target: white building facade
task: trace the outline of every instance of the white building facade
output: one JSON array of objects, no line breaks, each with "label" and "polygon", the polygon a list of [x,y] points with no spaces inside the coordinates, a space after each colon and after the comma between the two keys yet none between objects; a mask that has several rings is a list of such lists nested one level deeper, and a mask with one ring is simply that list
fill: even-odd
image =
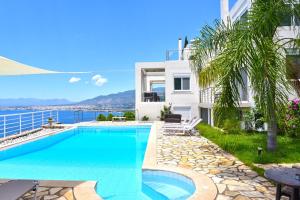
[{"label": "white building facade", "polygon": [[[218,91],[213,85],[207,88],[199,88],[197,77],[189,60],[188,61],[191,51],[188,47],[182,49],[182,43],[179,39],[178,50],[167,52],[167,56],[166,61],[160,62],[144,62],[136,63],[135,69],[136,103],[136,116],[139,121],[146,115],[151,120],[159,120],[161,111],[164,105],[167,106],[172,105],[172,113],[177,113],[182,115],[184,119],[190,119],[194,117],[200,117],[205,122],[214,126],[213,113],[213,108],[215,101],[218,97]],[[234,21],[239,20],[245,16],[251,8],[253,0],[238,0],[230,10],[229,5],[229,0],[220,0],[221,6],[221,19],[225,22],[229,20]],[[278,38],[295,38],[299,32],[300,20],[292,15],[282,26],[278,28],[277,32]],[[240,87],[240,96],[241,102],[239,102],[240,107],[247,109],[255,106],[250,83],[246,74],[242,77],[247,88]],[[295,63],[300,65],[299,52]],[[290,95],[290,100],[297,97],[296,93]],[[178,57],[175,59],[171,58],[173,52]],[[297,79],[300,79],[300,66],[299,70]]]},{"label": "white building facade", "polygon": [[[239,20],[245,16],[251,8],[253,0],[238,0],[230,10],[229,7],[229,0],[220,0],[221,6],[221,18],[225,23],[229,20],[233,22]],[[208,88],[200,88],[200,115],[203,119],[205,121],[212,125],[214,124],[213,119],[213,108],[216,98],[218,98],[218,92],[213,86]],[[278,28],[277,33],[278,38],[296,38],[299,31],[300,20],[294,17],[296,16],[291,16],[290,19],[287,19],[282,26]],[[241,108],[250,108],[256,106],[253,98],[253,94],[249,80],[246,74],[243,75],[243,80],[246,86],[244,90],[241,86],[240,91],[240,97],[241,101],[239,104]],[[293,99],[297,97],[296,93],[292,93],[294,94],[290,94],[289,98]],[[300,69],[297,68],[299,76],[297,79],[300,79]],[[300,65],[300,58],[298,61],[296,58],[296,63]]]},{"label": "white building facade", "polygon": [[178,50],[172,51],[168,51],[167,54],[166,60],[162,62],[140,62],[135,64],[135,70],[136,106],[136,116],[137,120],[141,120],[145,117],[148,117],[152,121],[160,119],[160,113],[164,106],[171,106],[172,113],[178,114],[182,114],[182,120],[188,120],[199,116],[199,88],[196,74],[193,71],[189,59],[188,61],[190,50],[187,48],[182,48],[182,42],[179,38],[178,46]]}]

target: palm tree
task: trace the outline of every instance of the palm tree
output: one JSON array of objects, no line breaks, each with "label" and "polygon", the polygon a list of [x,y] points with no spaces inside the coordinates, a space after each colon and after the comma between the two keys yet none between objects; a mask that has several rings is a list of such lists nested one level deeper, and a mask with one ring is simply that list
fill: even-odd
[{"label": "palm tree", "polygon": [[244,90],[247,87],[243,80],[243,72],[247,75],[249,80],[256,105],[265,117],[268,123],[268,138],[267,147],[269,151],[274,151],[277,146],[276,136],[278,131],[277,122],[280,113],[288,100],[288,94],[291,90],[287,76],[286,48],[295,48],[299,41],[294,38],[283,38],[279,36],[277,31],[283,20],[290,16],[299,13],[299,7],[294,0],[289,1],[288,3],[284,0],[255,0],[252,5],[246,16],[238,21],[233,23],[229,20],[225,22],[217,22],[212,26],[207,25],[203,28],[193,44],[194,52],[191,59],[199,75],[199,85],[204,88],[214,85],[220,93],[214,107],[214,110],[218,119],[223,119],[227,117],[229,113],[240,113],[239,103],[241,99],[239,89],[241,86]]}]

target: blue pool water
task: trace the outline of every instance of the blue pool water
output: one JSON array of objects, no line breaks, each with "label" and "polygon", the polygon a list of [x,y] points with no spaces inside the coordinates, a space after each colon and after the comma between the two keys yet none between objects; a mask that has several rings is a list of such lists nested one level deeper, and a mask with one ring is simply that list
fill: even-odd
[{"label": "blue pool water", "polygon": [[151,126],[128,126],[124,127],[81,127],[12,148],[4,151],[0,151],[0,179],[27,179],[50,180],[92,180],[97,181],[97,193],[101,195],[104,199],[115,200],[185,200],[194,192],[195,188],[191,180],[173,173],[163,172],[156,172],[146,171],[142,173],[142,166],[145,152],[150,131]]},{"label": "blue pool water", "polygon": [[141,189],[142,173],[141,169],[150,129],[147,125],[142,127],[83,127],[72,130],[40,140],[33,142],[8,150],[0,152],[0,177],[10,179],[30,179],[53,180],[92,180],[99,181],[97,185],[97,192],[105,199],[117,200],[142,199]]}]

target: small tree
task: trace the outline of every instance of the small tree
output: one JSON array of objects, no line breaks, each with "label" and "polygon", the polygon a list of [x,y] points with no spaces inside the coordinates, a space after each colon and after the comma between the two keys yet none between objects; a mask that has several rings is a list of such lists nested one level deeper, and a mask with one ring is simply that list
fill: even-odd
[{"label": "small tree", "polygon": [[223,119],[228,110],[233,110],[240,111],[239,103],[241,99],[239,91],[239,86],[246,90],[248,88],[243,79],[243,74],[247,75],[252,88],[255,101],[265,119],[268,124],[268,129],[267,150],[274,151],[277,147],[277,142],[276,138],[278,131],[277,123],[279,115],[282,109],[286,104],[291,87],[287,78],[287,69],[285,48],[299,45],[299,38],[282,38],[278,37],[277,31],[281,24],[283,18],[292,14],[299,15],[299,6],[297,2],[293,0],[255,0],[244,19],[233,23],[229,21],[223,22],[217,22],[215,27],[210,26],[206,26],[201,30],[200,35],[193,44],[195,50],[191,58],[196,69],[199,73],[199,80],[200,86],[205,87],[216,86],[221,92],[219,97],[215,105],[216,116]]},{"label": "small tree", "polygon": [[97,121],[106,121],[106,116],[102,114],[99,114],[97,118]]},{"label": "small tree", "polygon": [[123,116],[127,118],[125,119],[129,121],[134,121],[135,119],[135,113],[130,111],[126,112],[125,112]]},{"label": "small tree", "polygon": [[149,117],[147,116],[143,116],[142,121],[148,121],[149,119]]},{"label": "small tree", "polygon": [[111,113],[109,113],[107,117],[107,121],[112,121],[112,118],[115,116]]},{"label": "small tree", "polygon": [[163,121],[164,121],[165,117],[165,115],[172,114],[171,109],[171,105],[167,106],[165,104],[162,111],[161,109],[161,113],[160,120]]}]

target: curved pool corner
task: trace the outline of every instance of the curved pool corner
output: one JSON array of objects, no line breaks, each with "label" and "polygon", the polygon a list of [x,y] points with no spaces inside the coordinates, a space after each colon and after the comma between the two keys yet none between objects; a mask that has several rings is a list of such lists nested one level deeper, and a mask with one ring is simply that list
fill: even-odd
[{"label": "curved pool corner", "polygon": [[[155,166],[157,167],[145,168],[143,170],[143,182],[148,180],[152,177],[156,177],[152,181],[160,180],[157,182],[164,180],[167,184],[171,184],[171,186],[176,187],[182,190],[182,198],[177,196],[176,199],[200,200],[215,200],[217,193],[217,189],[215,185],[211,179],[205,175],[197,173],[197,172],[183,168],[167,166]],[[152,195],[159,195],[157,196],[162,197],[158,199],[173,199],[166,196],[163,192],[168,191],[167,187],[161,186],[162,193],[159,192]],[[147,183],[144,190],[150,192],[155,193],[155,191],[151,191],[152,188],[147,187]],[[167,195],[172,195],[171,193]]]}]

